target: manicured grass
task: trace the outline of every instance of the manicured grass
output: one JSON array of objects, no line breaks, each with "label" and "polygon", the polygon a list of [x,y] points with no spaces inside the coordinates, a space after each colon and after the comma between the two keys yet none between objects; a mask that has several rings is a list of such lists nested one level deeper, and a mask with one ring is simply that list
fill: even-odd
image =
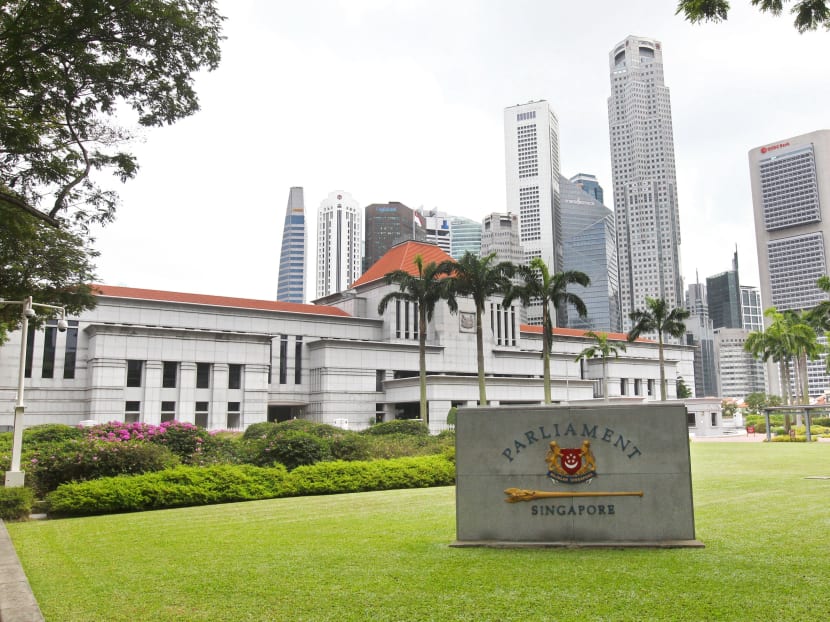
[{"label": "manicured grass", "polygon": [[47,621],[192,620],[599,620],[830,620],[830,480],[807,480],[808,475],[830,476],[830,444],[694,443],[692,451],[697,537],[707,545],[703,550],[501,550],[448,548],[455,535],[454,488],[440,488],[287,499],[88,518],[6,524]]}]

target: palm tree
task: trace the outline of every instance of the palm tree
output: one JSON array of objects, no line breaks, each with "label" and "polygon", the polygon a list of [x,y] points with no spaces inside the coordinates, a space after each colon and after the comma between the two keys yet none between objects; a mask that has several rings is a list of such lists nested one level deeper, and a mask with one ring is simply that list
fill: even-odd
[{"label": "palm tree", "polygon": [[467,250],[454,266],[449,281],[455,295],[472,297],[475,305],[476,319],[476,339],[478,380],[480,397],[479,404],[483,406],[487,404],[485,379],[483,335],[482,321],[487,299],[494,295],[503,294],[507,292],[510,286],[510,278],[515,270],[515,266],[509,262],[493,263],[496,257],[496,252],[480,258]]},{"label": "palm tree", "polygon": [[543,311],[543,366],[544,400],[546,404],[551,404],[550,357],[550,350],[552,345],[553,323],[551,315],[551,305],[555,309],[572,303],[581,317],[587,316],[587,309],[580,297],[567,291],[567,286],[575,283],[584,287],[590,284],[590,278],[585,273],[577,271],[567,271],[550,274],[547,266],[542,259],[537,257],[532,259],[528,266],[520,266],[516,269],[524,284],[511,287],[502,303],[507,306],[515,299],[520,299],[525,306],[532,302],[541,304]]},{"label": "palm tree", "polygon": [[[765,362],[771,360],[778,365],[783,387],[784,400],[787,405],[792,404],[791,387],[789,365],[791,357],[783,325],[779,322],[774,321],[763,331],[754,331],[750,332],[744,344],[744,350]],[[765,315],[775,311],[773,307],[765,311]]]},{"label": "palm tree", "polygon": [[602,370],[603,392],[604,401],[608,402],[608,386],[607,363],[608,359],[612,354],[616,359],[620,350],[625,352],[626,348],[624,342],[617,345],[611,343],[608,338],[608,333],[603,332],[597,333],[588,330],[585,335],[594,339],[596,343],[583,349],[575,359],[578,362],[582,357],[591,358],[599,355],[602,359]]},{"label": "palm tree", "polygon": [[661,400],[665,401],[667,392],[665,373],[664,348],[664,335],[679,338],[685,334],[685,327],[684,320],[689,317],[690,312],[683,308],[675,308],[669,309],[668,304],[664,299],[646,297],[646,310],[635,310],[628,315],[634,324],[627,336],[629,342],[636,340],[642,333],[655,332],[658,338],[658,351],[660,371],[660,382]]},{"label": "palm tree", "polygon": [[419,274],[415,276],[401,269],[390,272],[385,275],[387,284],[397,283],[400,290],[387,293],[379,302],[378,313],[382,315],[391,300],[401,300],[416,303],[418,314],[419,361],[420,395],[420,418],[428,426],[428,412],[426,394],[426,343],[427,325],[432,320],[436,304],[442,299],[446,299],[451,310],[456,310],[457,306],[451,289],[445,277],[450,274],[455,264],[451,261],[423,264],[423,258],[417,254],[413,260]]}]

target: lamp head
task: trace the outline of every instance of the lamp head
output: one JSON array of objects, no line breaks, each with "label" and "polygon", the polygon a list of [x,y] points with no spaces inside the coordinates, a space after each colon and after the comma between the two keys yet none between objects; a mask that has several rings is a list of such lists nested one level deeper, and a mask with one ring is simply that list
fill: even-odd
[{"label": "lamp head", "polygon": [[59,332],[66,332],[68,327],[68,323],[65,319],[61,318],[57,323],[57,328]]}]

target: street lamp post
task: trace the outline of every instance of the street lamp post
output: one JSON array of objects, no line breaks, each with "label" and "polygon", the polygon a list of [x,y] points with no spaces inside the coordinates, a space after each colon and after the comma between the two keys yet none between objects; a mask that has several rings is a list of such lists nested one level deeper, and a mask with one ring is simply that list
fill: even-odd
[{"label": "street lamp post", "polygon": [[7,305],[22,305],[21,320],[21,341],[19,363],[17,395],[14,411],[11,469],[5,473],[5,488],[20,487],[24,485],[25,472],[21,471],[21,461],[23,426],[23,418],[25,409],[24,396],[24,385],[26,354],[28,338],[28,325],[29,319],[35,317],[36,313],[33,307],[38,307],[60,311],[60,317],[57,327],[60,332],[65,332],[68,325],[65,318],[65,307],[32,302],[32,297],[30,296],[22,301],[8,301],[0,300],[0,304]]}]

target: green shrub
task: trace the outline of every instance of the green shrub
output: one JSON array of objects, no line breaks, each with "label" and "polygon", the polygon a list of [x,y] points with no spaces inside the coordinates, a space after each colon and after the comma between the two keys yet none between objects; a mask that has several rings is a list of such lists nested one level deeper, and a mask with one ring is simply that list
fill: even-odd
[{"label": "green shrub", "polygon": [[86,435],[85,429],[79,427],[60,424],[43,424],[28,428],[23,430],[23,440],[24,446],[38,445],[46,443],[61,442],[76,439],[83,439]]},{"label": "green shrub", "polygon": [[363,462],[334,461],[299,467],[289,473],[282,465],[266,468],[247,465],[219,465],[204,467],[182,466],[164,471],[132,476],[123,476],[63,484],[47,496],[48,511],[51,516],[76,516],[167,508],[314,494],[332,494],[376,490],[453,485],[455,477],[454,464],[444,456],[434,456]]},{"label": "green shrub", "polygon": [[294,492],[284,484],[287,472],[283,466],[264,468],[247,465],[216,465],[205,467],[182,466],[164,471],[134,476],[122,476],[61,485],[57,490],[48,495],[47,499],[50,516],[76,516],[211,504],[289,496]]},{"label": "green shrub", "polygon": [[249,425],[244,432],[242,438],[245,440],[249,440],[267,437],[275,428],[277,424],[273,422],[259,422]]},{"label": "green shrub", "polygon": [[349,434],[334,438],[329,441],[329,452],[333,460],[355,461],[366,460],[370,459],[369,442],[367,438],[356,433]]},{"label": "green shrub", "polygon": [[34,497],[33,491],[27,487],[7,488],[3,486],[0,490],[0,519],[9,521],[16,520],[24,520],[28,518],[31,513]]},{"label": "green shrub", "polygon": [[295,431],[307,433],[320,438],[327,439],[341,437],[345,435],[354,433],[332,425],[317,423],[301,419],[292,419],[276,424],[277,432],[280,433]]},{"label": "green shrub", "polygon": [[244,462],[258,466],[270,466],[278,462],[290,470],[298,466],[313,464],[329,457],[328,443],[322,439],[304,432],[290,430],[288,431],[276,431],[265,438],[251,439],[243,442],[243,458]]},{"label": "green shrub", "polygon": [[[786,434],[779,436],[775,436],[771,438],[771,442],[806,442],[806,435],[796,435],[792,437]],[[811,441],[816,442],[818,439],[814,435],[811,439]]]},{"label": "green shrub", "polygon": [[296,495],[328,494],[450,485],[454,484],[455,474],[454,464],[442,456],[428,456],[415,458],[404,458],[393,460],[380,460],[365,462],[353,462],[335,461],[300,467],[291,472],[288,479]]},{"label": "green shrub", "polygon": [[367,434],[374,435],[401,434],[421,436],[429,436],[429,430],[427,425],[420,421],[412,420],[395,420],[376,424],[363,431]]},{"label": "green shrub", "polygon": [[830,427],[830,417],[817,417],[812,419],[812,424],[817,426]]},{"label": "green shrub", "polygon": [[61,443],[43,444],[35,450],[25,453],[25,470],[30,483],[37,493],[42,495],[57,488],[60,484],[75,480],[84,480],[126,474],[135,474],[163,470],[177,465],[180,461],[170,450],[162,446],[140,441],[123,441],[118,443],[90,439],[65,441]]}]

